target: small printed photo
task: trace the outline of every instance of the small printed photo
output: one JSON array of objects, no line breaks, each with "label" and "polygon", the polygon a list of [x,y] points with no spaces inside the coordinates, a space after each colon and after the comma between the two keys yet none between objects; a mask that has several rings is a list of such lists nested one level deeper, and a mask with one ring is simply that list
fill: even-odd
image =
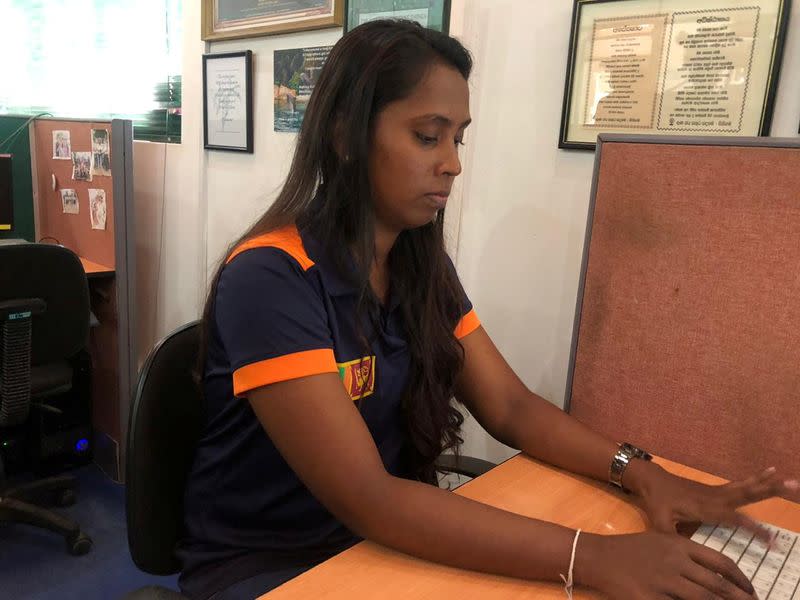
[{"label": "small printed photo", "polygon": [[60,192],[62,203],[63,213],[70,214],[79,214],[79,200],[75,189],[61,189]]},{"label": "small printed photo", "polygon": [[92,151],[92,175],[111,176],[111,171],[109,141],[109,137],[108,130],[104,129],[91,129]]},{"label": "small printed photo", "polygon": [[53,159],[68,160],[71,158],[71,151],[70,130],[54,130],[52,133]]},{"label": "small printed photo", "polygon": [[102,230],[106,230],[106,221],[107,211],[105,190],[101,189],[90,189],[88,191],[89,196],[90,220],[92,229]]},{"label": "small printed photo", "polygon": [[91,168],[91,160],[92,156],[91,152],[72,152],[73,168],[72,179],[78,181],[92,181]]}]

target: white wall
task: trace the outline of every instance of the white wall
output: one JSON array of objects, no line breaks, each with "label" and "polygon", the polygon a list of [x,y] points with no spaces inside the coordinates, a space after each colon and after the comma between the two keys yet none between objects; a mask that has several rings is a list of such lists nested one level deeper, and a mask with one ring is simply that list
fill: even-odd
[{"label": "white wall", "polygon": [[[594,154],[586,152],[570,152],[557,149],[572,4],[571,0],[453,0],[451,31],[471,49],[476,59],[471,87],[473,119],[463,156],[465,169],[448,210],[448,229],[456,246],[458,271],[489,334],[528,387],[560,406],[563,398]],[[159,187],[165,183],[165,236],[160,261],[162,271],[157,293],[143,295],[152,304],[157,297],[158,313],[149,326],[159,334],[199,313],[199,300],[205,292],[205,269],[216,265],[228,244],[271,203],[288,169],[294,135],[272,131],[272,54],[274,49],[333,44],[340,36],[339,29],[215,43],[206,48],[212,52],[253,49],[255,74],[255,153],[251,155],[202,151],[200,55],[206,47],[199,39],[200,8],[185,4],[184,119],[182,147],[170,147],[162,159],[156,150],[145,167],[144,150],[136,144],[137,192],[152,205],[140,207],[149,224],[140,255],[158,264]],[[773,127],[775,136],[797,136],[800,107],[800,2],[792,7],[793,30],[789,32]],[[473,422],[467,422],[465,453],[498,461],[508,455],[508,450],[492,440]],[[166,179],[161,182],[158,161],[166,162]],[[140,278],[154,277],[143,261]]]},{"label": "white wall", "polygon": [[203,150],[201,111],[197,106],[202,106],[202,77],[201,66],[205,43],[200,40],[200,2],[184,2],[182,144],[134,142],[134,196],[136,227],[136,296],[137,300],[136,355],[139,366],[156,342],[174,328],[196,318],[200,312],[205,292],[206,226],[205,154]]},{"label": "white wall", "polygon": [[341,37],[341,28],[301,33],[212,43],[209,48],[211,53],[232,52],[249,49],[253,51],[254,71],[254,154],[248,154],[213,151],[208,152],[207,172],[208,214],[208,264],[210,273],[223,257],[229,245],[259,216],[265,211],[274,199],[282,184],[290,165],[296,134],[275,133],[273,123],[273,58],[275,50],[305,47],[332,45]]}]

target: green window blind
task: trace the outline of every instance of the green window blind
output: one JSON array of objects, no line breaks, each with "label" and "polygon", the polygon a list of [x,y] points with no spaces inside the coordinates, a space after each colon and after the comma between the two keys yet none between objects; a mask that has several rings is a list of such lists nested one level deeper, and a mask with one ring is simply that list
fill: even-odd
[{"label": "green window blind", "polygon": [[60,118],[126,118],[134,121],[134,139],[180,143],[182,33],[181,0],[0,0],[0,56],[4,57],[0,64],[0,114],[30,114],[47,113]]}]

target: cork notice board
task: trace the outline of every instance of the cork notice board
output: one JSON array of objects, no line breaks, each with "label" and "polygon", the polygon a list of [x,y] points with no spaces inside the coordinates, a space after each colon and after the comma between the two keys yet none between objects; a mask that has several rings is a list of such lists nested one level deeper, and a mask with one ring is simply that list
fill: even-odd
[{"label": "cork notice board", "polygon": [[571,415],[619,441],[629,441],[668,458],[729,478],[743,477],[774,464],[791,476],[800,476],[800,191],[800,142],[757,138],[723,140],[602,136],[599,144],[581,284],[578,300],[566,402]]},{"label": "cork notice board", "polygon": [[[94,175],[91,181],[72,180],[73,164],[71,160],[53,159],[53,131],[70,131],[72,152],[90,152],[92,148],[91,137],[92,129],[108,130],[110,147],[111,141],[111,123],[69,120],[38,119],[34,126],[36,145],[35,149],[39,195],[39,238],[51,238],[71,249],[80,256],[113,270],[115,265],[114,201],[112,176]],[[89,189],[104,190],[106,200],[106,229],[92,229],[90,220]],[[61,195],[61,189],[74,189],[78,198],[79,214],[68,214],[63,211]],[[52,189],[52,176],[56,178],[56,189]]]}]

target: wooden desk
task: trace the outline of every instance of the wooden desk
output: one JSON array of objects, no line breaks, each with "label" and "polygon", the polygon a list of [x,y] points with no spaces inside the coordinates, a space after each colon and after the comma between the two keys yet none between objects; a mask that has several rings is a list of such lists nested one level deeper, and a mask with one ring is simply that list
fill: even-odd
[{"label": "wooden desk", "polygon": [[114,269],[94,262],[82,257],[79,257],[88,278],[100,277],[105,276],[110,276],[114,274]]},{"label": "wooden desk", "polygon": [[[467,599],[526,599],[563,600],[565,596],[562,585],[488,575],[444,566],[407,556],[370,542],[362,542],[264,595],[261,600],[290,600],[304,599],[327,600],[377,599],[386,600],[414,599],[441,600],[452,598]],[[461,486],[454,493],[509,511],[595,533],[614,534],[637,532],[645,529],[644,514],[626,500],[623,494],[611,491],[606,485],[551,468],[522,455],[517,455],[484,475]],[[756,518],[789,529],[800,530],[800,505],[780,499],[773,499],[747,507],[746,512]],[[658,463],[673,472],[706,483],[723,483],[722,479],[658,458]],[[574,598],[586,600],[601,597],[593,592],[576,589]]]}]

